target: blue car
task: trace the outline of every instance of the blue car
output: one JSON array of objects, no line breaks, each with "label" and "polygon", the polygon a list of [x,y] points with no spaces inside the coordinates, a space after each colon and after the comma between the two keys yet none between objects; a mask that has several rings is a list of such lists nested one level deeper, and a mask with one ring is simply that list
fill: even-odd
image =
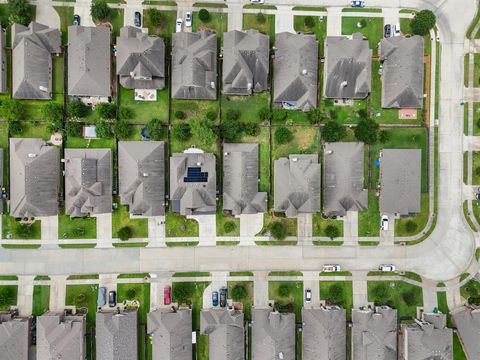
[{"label": "blue car", "polygon": [[219,295],[217,291],[213,291],[212,294],[212,306],[216,307],[217,306],[218,306]]},{"label": "blue car", "polygon": [[220,307],[226,307],[227,303],[227,289],[225,288],[221,288],[220,291]]},{"label": "blue car", "polygon": [[105,306],[106,302],[106,288],[104,287],[100,287],[98,293],[97,301],[97,305],[98,307],[102,307]]}]

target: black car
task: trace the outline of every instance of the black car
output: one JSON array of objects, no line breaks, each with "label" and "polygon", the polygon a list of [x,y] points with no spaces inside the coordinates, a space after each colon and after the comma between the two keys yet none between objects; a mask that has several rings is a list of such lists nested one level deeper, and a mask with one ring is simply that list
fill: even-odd
[{"label": "black car", "polygon": [[116,298],[116,292],[114,291],[110,291],[109,294],[109,307],[115,307],[117,303]]},{"label": "black car", "polygon": [[73,17],[73,25],[75,25],[79,26],[80,24],[80,16],[76,14]]},{"label": "black car", "polygon": [[391,26],[390,24],[386,24],[384,27],[384,37],[386,38],[391,37]]},{"label": "black car", "polygon": [[221,288],[220,291],[220,307],[226,307],[227,303],[227,289],[225,288]]},{"label": "black car", "polygon": [[141,27],[141,16],[140,12],[135,12],[134,17],[134,25],[137,27]]}]

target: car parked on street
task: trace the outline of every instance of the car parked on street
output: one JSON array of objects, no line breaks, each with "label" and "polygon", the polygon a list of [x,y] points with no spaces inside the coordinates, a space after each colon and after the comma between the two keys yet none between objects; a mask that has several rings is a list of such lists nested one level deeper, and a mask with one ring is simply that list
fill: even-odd
[{"label": "car parked on street", "polygon": [[365,6],[365,4],[363,0],[352,0],[351,3],[351,7],[354,8],[364,8]]},{"label": "car parked on street", "polygon": [[250,3],[255,4],[264,4],[264,0],[250,0]]},{"label": "car parked on street", "polygon": [[182,31],[182,27],[183,21],[181,18],[177,18],[176,23],[176,32],[180,32]]},{"label": "car parked on street", "polygon": [[75,25],[79,26],[80,24],[80,16],[76,14],[73,17],[73,25]]},{"label": "car parked on street", "polygon": [[400,36],[401,34],[401,30],[400,25],[398,22],[394,27],[394,35],[392,36]]},{"label": "car parked on street", "polygon": [[137,11],[134,14],[134,25],[137,27],[141,27],[141,13]]},{"label": "car parked on street", "polygon": [[106,287],[100,287],[98,292],[97,299],[97,305],[98,307],[102,307],[105,306],[106,302]]},{"label": "car parked on street", "polygon": [[341,269],[340,265],[336,264],[325,264],[327,265],[323,265],[323,272],[336,272],[341,271]]},{"label": "car parked on street", "polygon": [[386,24],[384,27],[384,37],[387,38],[391,37],[391,26],[390,24]]},{"label": "car parked on street", "polygon": [[218,306],[219,302],[219,295],[217,291],[213,291],[212,294],[212,306],[214,307]]},{"label": "car parked on street", "polygon": [[171,287],[167,285],[167,286],[164,287],[164,305],[170,305],[171,303]]},{"label": "car parked on street", "polygon": [[386,215],[382,215],[381,217],[381,221],[380,225],[381,230],[386,231],[390,230],[389,229],[389,223],[388,216]]},{"label": "car parked on street", "polygon": [[115,307],[117,303],[116,295],[116,291],[110,291],[109,294],[109,307]]},{"label": "car parked on street", "polygon": [[379,270],[383,272],[395,272],[396,268],[395,265],[391,264],[383,264],[379,266]]},{"label": "car parked on street", "polygon": [[191,27],[192,25],[192,13],[191,11],[187,11],[185,14],[185,26],[187,27]]},{"label": "car parked on street", "polygon": [[227,289],[225,288],[221,288],[220,291],[220,307],[226,307],[227,303]]},{"label": "car parked on street", "polygon": [[309,304],[310,303],[311,303],[312,296],[311,289],[306,289],[305,294],[305,303]]}]

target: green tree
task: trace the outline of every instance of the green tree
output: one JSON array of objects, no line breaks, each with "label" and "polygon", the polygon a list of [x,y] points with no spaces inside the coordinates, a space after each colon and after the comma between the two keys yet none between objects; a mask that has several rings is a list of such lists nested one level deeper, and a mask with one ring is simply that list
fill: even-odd
[{"label": "green tree", "polygon": [[87,117],[91,109],[90,107],[79,100],[72,100],[68,103],[67,108],[68,118],[82,118]]},{"label": "green tree", "polygon": [[217,118],[217,112],[213,110],[211,110],[207,112],[205,116],[207,120],[212,121],[210,122],[214,122]]},{"label": "green tree", "polygon": [[180,110],[177,110],[176,112],[175,110],[174,117],[177,119],[181,120],[185,119],[186,116],[184,112]]},{"label": "green tree", "polygon": [[480,166],[478,167],[476,167],[474,171],[476,176],[480,176]]},{"label": "green tree", "polygon": [[125,241],[130,239],[132,235],[132,229],[128,226],[124,226],[118,230],[118,236],[120,240]]},{"label": "green tree", "polygon": [[12,99],[2,99],[0,105],[0,117],[9,120],[25,120],[25,114],[26,116],[25,110],[22,104],[18,100]]},{"label": "green tree", "polygon": [[357,27],[362,28],[366,27],[367,25],[367,21],[365,19],[361,19],[357,24]]},{"label": "green tree", "polygon": [[192,133],[195,133],[201,145],[206,146],[211,146],[217,142],[217,135],[216,130],[212,123],[207,119],[195,119],[191,121],[191,127]]},{"label": "green tree", "polygon": [[269,229],[271,234],[274,239],[279,240],[283,240],[285,239],[287,234],[286,227],[284,223],[280,221],[276,221],[271,224],[270,223]]},{"label": "green tree", "polygon": [[160,10],[154,8],[150,8],[150,9],[145,10],[145,18],[148,19],[150,25],[154,27],[159,27],[164,24],[164,19],[163,15]]},{"label": "green tree", "polygon": [[476,295],[478,296],[472,296],[468,298],[468,303],[472,305],[480,306],[480,296]]},{"label": "green tree", "polygon": [[12,135],[18,135],[22,133],[23,131],[22,125],[21,125],[20,121],[14,120],[8,120],[8,125],[9,133]]},{"label": "green tree", "polygon": [[192,135],[190,125],[187,123],[178,123],[180,124],[175,124],[172,126],[171,133],[172,137],[177,140],[182,141],[186,141],[190,139]]},{"label": "green tree", "polygon": [[164,131],[165,131],[160,120],[155,118],[149,121],[146,125],[146,129],[151,140],[158,141],[162,140],[164,136]]},{"label": "green tree", "polygon": [[338,228],[336,226],[332,225],[327,225],[325,228],[324,232],[326,236],[333,240],[333,239],[338,237],[340,236],[340,232]]},{"label": "green tree", "polygon": [[280,145],[289,143],[293,138],[293,134],[292,134],[291,130],[285,127],[278,127],[275,131],[274,135],[275,141],[276,143]]},{"label": "green tree", "polygon": [[370,145],[374,144],[377,140],[379,128],[379,125],[375,121],[370,119],[361,120],[355,128],[354,133],[357,140],[366,144]]},{"label": "green tree", "polygon": [[391,140],[391,132],[385,130],[381,130],[379,133],[379,140],[383,145]]},{"label": "green tree", "polygon": [[257,23],[262,24],[264,24],[266,21],[266,16],[262,13],[260,12],[256,14],[256,17]]},{"label": "green tree", "polygon": [[435,26],[436,20],[436,16],[432,11],[428,10],[422,10],[416,14],[410,23],[411,31],[412,29],[413,34],[423,36],[428,34],[431,29]]},{"label": "green tree", "polygon": [[332,303],[339,304],[344,301],[344,291],[343,287],[339,284],[331,284],[328,290],[328,298]]},{"label": "green tree", "polygon": [[408,291],[402,292],[401,295],[406,305],[410,306],[414,306],[417,302],[417,296],[414,290],[408,290]]},{"label": "green tree", "polygon": [[115,123],[114,132],[117,138],[121,140],[126,140],[131,136],[132,132],[132,127],[124,120],[119,120],[116,124]]},{"label": "green tree", "polygon": [[173,299],[180,304],[185,304],[188,300],[192,298],[195,292],[195,283],[189,282],[178,282],[173,284],[172,295],[173,295]]},{"label": "green tree", "polygon": [[306,114],[310,124],[315,125],[329,118],[325,110],[320,108],[311,108]]},{"label": "green tree", "polygon": [[233,232],[236,228],[236,226],[235,222],[231,221],[226,221],[223,226],[224,230],[224,232],[228,234],[229,233]]},{"label": "green tree", "polygon": [[275,122],[282,122],[286,120],[288,116],[288,110],[282,109],[274,109],[272,113],[272,120]]},{"label": "green tree", "polygon": [[41,109],[42,117],[48,122],[54,122],[59,120],[62,121],[63,117],[63,108],[62,104],[57,103],[53,102],[48,102],[44,104],[43,104]]},{"label": "green tree", "polygon": [[248,136],[258,136],[258,135],[260,132],[260,127],[258,124],[254,123],[243,123],[242,126],[244,134]]},{"label": "green tree", "polygon": [[134,117],[134,113],[132,109],[130,107],[122,106],[119,109],[119,111],[118,116],[120,120],[129,120],[133,118]]},{"label": "green tree", "polygon": [[283,283],[279,285],[278,290],[278,295],[281,297],[286,298],[284,297],[289,297],[291,293],[291,286],[288,285],[290,284],[284,283]]},{"label": "green tree", "polygon": [[228,109],[226,113],[226,119],[230,121],[235,121],[239,119],[241,115],[241,113],[239,110],[235,109]]},{"label": "green tree", "polygon": [[304,25],[308,28],[313,28],[315,25],[315,18],[312,16],[306,16],[304,20]]},{"label": "green tree", "polygon": [[11,25],[15,23],[21,24],[23,25],[27,25],[31,22],[32,18],[32,8],[27,0],[8,0],[8,6],[9,22]]},{"label": "green tree", "polygon": [[405,224],[405,230],[409,233],[411,233],[417,230],[418,226],[417,223],[412,220],[408,220]]},{"label": "green tree", "polygon": [[110,124],[103,120],[101,120],[97,122],[96,127],[96,133],[97,137],[102,138],[111,138],[113,134],[112,133],[112,128]]},{"label": "green tree", "polygon": [[258,115],[261,121],[270,121],[272,114],[269,108],[268,107],[264,107],[259,110]]},{"label": "green tree", "polygon": [[95,106],[97,107],[95,108],[99,115],[101,119],[108,120],[115,119],[117,111],[116,106],[114,103],[101,103]]},{"label": "green tree", "polygon": [[135,300],[137,296],[137,295],[140,291],[139,290],[136,286],[129,288],[126,293],[127,300]]},{"label": "green tree", "polygon": [[242,128],[242,124],[236,120],[225,120],[227,121],[223,121],[220,127],[221,138],[222,137],[224,141],[229,142],[233,142],[239,139],[241,135],[243,129]]},{"label": "green tree", "polygon": [[242,284],[236,284],[232,289],[232,299],[235,301],[239,301],[244,300],[247,296],[248,295],[246,287]]},{"label": "green tree", "polygon": [[208,10],[203,8],[199,11],[198,16],[201,21],[205,23],[210,21],[211,16]]},{"label": "green tree", "polygon": [[103,21],[110,20],[111,15],[111,11],[107,4],[108,3],[104,0],[95,0],[92,2],[91,9],[91,15],[93,19],[95,22],[99,21]]},{"label": "green tree", "polygon": [[325,141],[328,142],[335,142],[339,141],[345,137],[347,135],[346,128],[334,120],[329,120],[325,125],[322,130],[322,134]]},{"label": "green tree", "polygon": [[389,294],[390,290],[387,284],[383,282],[379,282],[373,287],[372,291],[375,301],[376,304],[381,305],[385,304],[390,298]]}]

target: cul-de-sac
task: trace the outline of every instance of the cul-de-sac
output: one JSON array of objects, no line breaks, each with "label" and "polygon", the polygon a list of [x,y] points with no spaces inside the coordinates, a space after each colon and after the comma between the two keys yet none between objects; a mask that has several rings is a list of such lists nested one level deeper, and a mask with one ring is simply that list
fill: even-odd
[{"label": "cul-de-sac", "polygon": [[480,0],[184,0],[0,0],[0,360],[480,360]]}]

